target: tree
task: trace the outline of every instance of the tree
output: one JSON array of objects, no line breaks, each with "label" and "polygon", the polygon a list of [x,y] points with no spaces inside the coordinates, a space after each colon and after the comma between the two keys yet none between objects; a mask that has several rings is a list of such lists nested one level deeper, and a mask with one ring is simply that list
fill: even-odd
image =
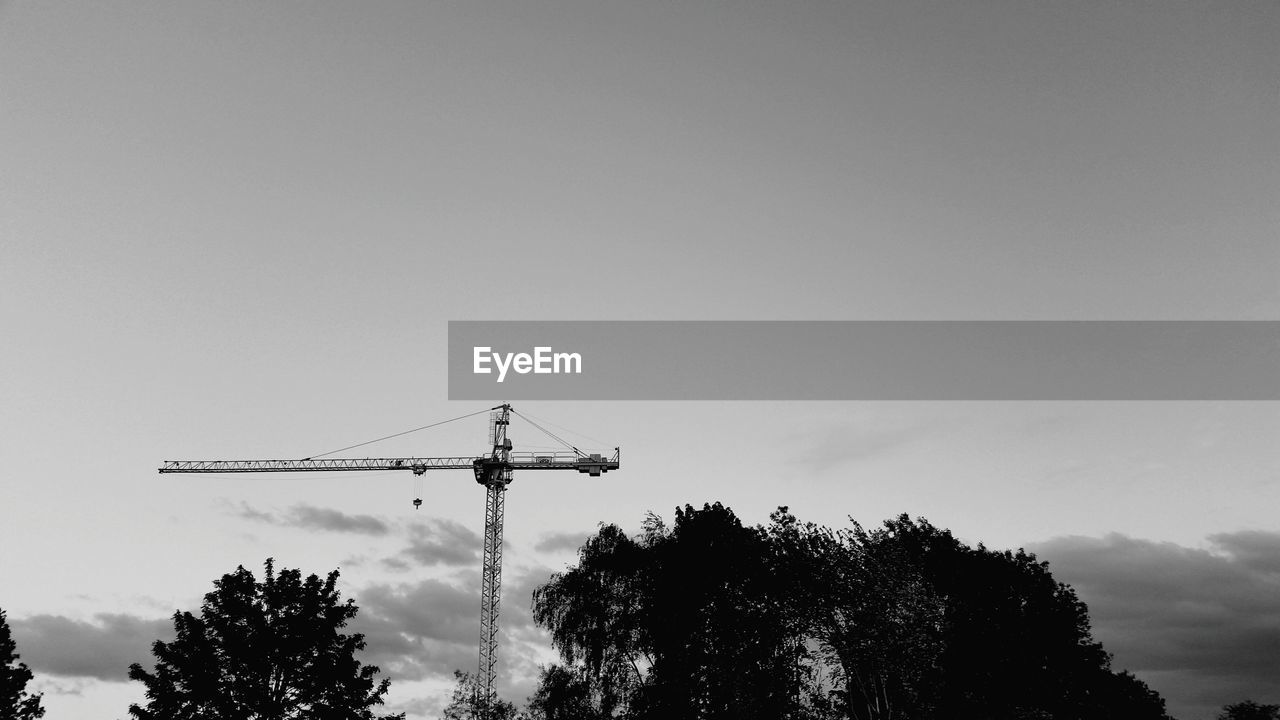
[{"label": "tree", "polygon": [[[642,543],[633,540],[615,525],[604,526],[579,550],[579,566],[556,576],[535,591],[533,601],[534,620],[551,631],[552,640],[568,667],[552,669],[542,675],[543,698],[539,701],[549,717],[572,717],[588,711],[579,705],[585,702],[593,709],[586,715],[607,718],[626,709],[647,680],[647,669],[653,664],[652,642],[644,616],[651,549],[663,532],[657,525]],[[569,716],[565,703],[571,702],[568,688],[572,678],[585,687],[573,691],[575,708]]]},{"label": "tree", "polygon": [[937,686],[945,604],[904,549],[884,540],[884,532],[868,533],[855,523],[850,530],[835,531],[809,523],[802,525],[784,507],[772,514],[768,533],[779,560],[775,576],[794,589],[784,595],[791,607],[789,613],[800,621],[795,631],[820,647],[819,657],[828,665],[834,685],[828,695],[841,716],[863,720],[933,717],[931,688]]},{"label": "tree", "polygon": [[515,705],[499,698],[491,704],[486,713],[482,707],[479,695],[479,686],[475,675],[455,669],[454,674],[457,683],[452,694],[450,704],[444,709],[442,720],[522,720],[526,716],[521,715]]},{"label": "tree", "polygon": [[[177,638],[172,642],[157,641],[152,647],[157,662],[153,673],[136,663],[130,666],[129,677],[146,685],[147,706],[130,705],[129,713],[138,720],[207,720],[213,718],[233,720],[373,720],[372,706],[381,704],[390,684],[388,679],[375,683],[379,668],[356,661],[354,654],[365,647],[363,635],[339,632],[359,611],[351,599],[342,602],[336,586],[338,570],[331,572],[324,581],[314,574],[304,579],[298,569],[276,571],[268,558],[262,582],[242,566],[214,582],[215,589],[206,595],[198,617],[189,612],[176,612],[173,619]],[[381,716],[385,720],[405,716]]]},{"label": "tree", "polygon": [[795,643],[786,603],[770,558],[771,550],[765,533],[759,527],[745,527],[731,510],[716,502],[696,509],[689,505],[677,510],[671,532],[652,545],[648,577],[644,578],[646,627],[654,658],[648,683],[641,689],[642,717],[717,719],[721,718],[781,720],[794,717],[799,708],[795,690],[796,655],[803,649]]},{"label": "tree", "polygon": [[767,536],[761,528],[744,527],[732,511],[718,503],[678,509],[670,531],[655,517],[648,518],[642,536],[633,540],[615,526],[605,526],[580,549],[578,566],[556,576],[534,593],[534,618],[549,630],[566,666],[545,672],[534,704],[548,717],[713,719],[798,718],[803,702],[796,690],[805,647],[797,641],[787,604],[783,602]]},{"label": "tree", "polygon": [[923,519],[914,521],[902,514],[866,537],[867,547],[891,546],[920,571],[931,590],[945,600],[941,633],[942,651],[938,659],[938,681],[934,688],[934,711],[938,717],[981,717],[999,720],[1032,717],[1087,717],[1102,720],[1167,720],[1163,699],[1132,675],[1112,671],[1109,654],[1092,637],[1087,607],[1070,587],[1054,580],[1046,564],[1025,551],[993,551],[981,545],[970,547]]},{"label": "tree", "polygon": [[1238,703],[1226,705],[1218,716],[1218,720],[1280,720],[1280,705],[1268,704],[1259,704],[1250,700],[1246,700]]},{"label": "tree", "polygon": [[945,530],[903,515],[870,532],[856,525],[841,531],[800,522],[783,507],[773,514],[768,527],[747,527],[719,503],[678,509],[671,530],[650,516],[640,537],[629,537],[615,526],[605,526],[580,549],[578,565],[551,578],[534,596],[534,619],[549,631],[564,664],[546,669],[530,707],[548,720],[775,718],[789,720],[927,720],[944,717],[1013,720],[1084,717],[1093,720],[1168,720],[1161,697],[1129,673],[1112,671],[1109,655],[1092,639],[1087,606],[1031,554],[966,546]]},{"label": "tree", "polygon": [[529,700],[529,710],[531,715],[539,720],[601,720],[610,716],[602,713],[593,697],[593,682],[584,669],[554,664],[542,669],[540,680],[534,695]]},{"label": "tree", "polygon": [[27,694],[26,685],[34,675],[24,663],[18,662],[20,657],[16,652],[16,645],[11,636],[11,630],[7,623],[4,611],[0,609],[0,717],[18,720],[34,720],[43,716],[45,711],[41,704],[41,694]]}]

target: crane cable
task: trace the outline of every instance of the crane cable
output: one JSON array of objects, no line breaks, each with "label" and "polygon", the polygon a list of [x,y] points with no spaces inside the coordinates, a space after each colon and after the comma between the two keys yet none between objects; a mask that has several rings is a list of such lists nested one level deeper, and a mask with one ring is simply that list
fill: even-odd
[{"label": "crane cable", "polygon": [[600,447],[608,447],[610,443],[584,434],[542,418],[523,414],[520,416],[530,420],[536,420],[548,426],[590,441]]},{"label": "crane cable", "polygon": [[548,430],[539,425],[527,416],[513,409],[510,412],[520,417],[542,432],[571,450],[578,456],[585,457],[585,454],[576,447],[561,438]]},{"label": "crane cable", "polygon": [[303,458],[305,460],[309,460],[360,447],[437,426],[489,412],[489,409],[484,409],[473,413],[437,422],[372,440],[356,444]]}]

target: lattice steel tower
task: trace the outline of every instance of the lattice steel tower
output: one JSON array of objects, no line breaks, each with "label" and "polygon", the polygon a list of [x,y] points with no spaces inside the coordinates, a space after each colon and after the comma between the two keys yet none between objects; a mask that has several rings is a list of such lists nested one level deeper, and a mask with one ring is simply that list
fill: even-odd
[{"label": "lattice steel tower", "polygon": [[485,523],[481,591],[481,623],[479,649],[478,691],[481,706],[487,714],[494,701],[501,591],[502,551],[506,487],[512,482],[511,456],[512,444],[506,435],[510,420],[510,405],[504,405],[492,412],[490,422],[492,451],[488,462],[476,465],[476,481],[486,487]]}]

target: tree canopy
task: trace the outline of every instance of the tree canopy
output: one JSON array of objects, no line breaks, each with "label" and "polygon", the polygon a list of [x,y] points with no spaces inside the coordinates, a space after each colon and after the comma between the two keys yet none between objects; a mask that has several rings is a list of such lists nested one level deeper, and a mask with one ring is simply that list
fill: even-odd
[{"label": "tree canopy", "polygon": [[561,703],[590,706],[574,711],[581,717],[692,718],[787,718],[798,702],[794,688],[797,658],[804,652],[792,630],[793,619],[771,589],[776,585],[767,539],[758,529],[743,526],[732,512],[718,504],[699,511],[689,507],[679,510],[671,530],[651,516],[640,539],[630,538],[615,526],[604,526],[581,550],[578,566],[541,587],[534,595],[534,618],[549,629],[567,667],[546,672],[534,705],[548,717],[569,717]]},{"label": "tree canopy", "polygon": [[199,616],[181,611],[172,616],[177,637],[173,642],[156,641],[152,647],[156,660],[154,672],[136,663],[130,666],[129,677],[146,685],[146,706],[131,705],[129,713],[138,720],[252,719],[257,720],[373,720],[372,707],[382,703],[390,681],[375,682],[379,668],[361,663],[353,655],[365,646],[363,635],[340,632],[359,610],[350,598],[343,603],[336,587],[339,572],[335,569],[323,580],[313,573],[304,579],[298,569],[275,570],[269,558],[261,582],[242,566],[214,582],[214,590],[205,595]]},{"label": "tree canopy", "polygon": [[1225,706],[1218,716],[1218,720],[1280,720],[1280,705],[1270,704],[1260,704],[1250,700],[1246,700]]},{"label": "tree canopy", "polygon": [[521,713],[514,704],[498,698],[487,706],[480,701],[479,684],[474,674],[455,669],[454,674],[456,684],[448,706],[443,711],[442,720],[527,720],[527,715]]},{"label": "tree canopy", "polygon": [[43,716],[45,711],[41,703],[42,695],[27,693],[26,686],[34,675],[24,663],[19,662],[19,658],[4,611],[0,609],[0,718],[11,718],[15,720],[34,720]]},{"label": "tree canopy", "polygon": [[1167,720],[1162,699],[1133,675],[1111,669],[1110,656],[1091,638],[1087,606],[1030,553],[970,547],[926,521],[900,516],[869,532],[856,524],[840,531],[800,522],[783,507],[773,514],[769,526],[745,527],[732,511],[718,503],[678,509],[670,529],[651,515],[635,538],[613,525],[604,526],[580,549],[578,563],[534,592],[534,619],[549,630],[562,663],[546,669],[529,709],[544,718],[826,719],[882,720],[945,717]]}]

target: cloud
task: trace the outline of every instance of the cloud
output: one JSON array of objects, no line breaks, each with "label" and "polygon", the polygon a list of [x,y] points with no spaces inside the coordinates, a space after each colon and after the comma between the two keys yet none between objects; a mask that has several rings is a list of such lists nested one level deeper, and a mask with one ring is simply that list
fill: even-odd
[{"label": "cloud", "polygon": [[244,519],[274,524],[278,522],[274,516],[269,513],[263,512],[255,509],[246,502],[241,501],[239,508],[235,512],[236,515]]},{"label": "cloud", "polygon": [[850,463],[875,460],[890,454],[939,430],[938,421],[929,421],[892,412],[866,410],[847,414],[821,427],[797,430],[789,440],[789,445],[801,449],[792,459],[796,462],[818,472],[824,471]]},{"label": "cloud", "polygon": [[547,582],[555,571],[548,567],[540,566],[517,573],[509,573],[510,578],[504,578],[502,613],[502,648],[504,667],[498,683],[501,694],[508,699],[521,702],[532,694],[536,688],[542,666],[554,658],[549,632],[535,624],[532,615],[532,597],[534,589]]},{"label": "cloud", "polygon": [[431,718],[440,717],[448,704],[449,692],[442,692],[437,696],[418,697],[400,702],[386,704],[386,710],[393,713],[402,713],[409,717]]},{"label": "cloud", "polygon": [[278,515],[258,510],[242,501],[233,514],[245,519],[281,526],[324,531],[354,533],[378,536],[386,535],[390,530],[389,524],[378,518],[370,515],[349,515],[337,510],[302,504],[295,505],[284,513]]},{"label": "cloud", "polygon": [[[479,637],[479,574],[461,571],[453,580],[431,579],[409,584],[374,584],[350,595],[361,609],[346,631],[364,633],[367,647],[358,659],[377,666],[394,681],[451,680],[454,669],[475,670]],[[81,679],[126,682],[128,666],[137,661],[148,667],[154,662],[150,647],[156,640],[173,641],[171,618],[145,618],[122,614],[98,614],[92,622],[44,614],[9,620],[21,657],[34,671],[48,678]],[[499,688],[503,696],[520,702],[532,691],[539,666],[550,646],[545,633],[534,625],[530,608],[532,591],[552,574],[551,568],[538,567],[529,571],[509,568],[504,579],[500,623],[501,670]],[[72,684],[59,691],[72,692],[76,686]],[[431,528],[448,527],[449,523],[436,523]]]},{"label": "cloud", "polygon": [[151,619],[122,614],[100,614],[95,616],[96,624],[56,615],[42,614],[9,621],[22,658],[34,671],[59,677],[82,677],[117,682],[126,682],[128,666],[136,661],[146,665],[152,660],[151,647],[156,640],[171,641],[174,636],[172,622],[169,618]]},{"label": "cloud", "polygon": [[503,615],[513,619],[512,627],[533,627],[532,608],[533,591],[547,582],[556,571],[548,567],[541,566],[518,572],[509,572],[503,582]]},{"label": "cloud", "polygon": [[1228,555],[1244,565],[1263,573],[1280,574],[1280,533],[1259,531],[1240,531],[1242,532],[1217,534],[1209,536],[1209,541],[1220,551]]},{"label": "cloud", "polygon": [[1060,537],[1032,547],[1040,559],[1049,561],[1056,578],[1073,586],[1089,607],[1095,636],[1115,657],[1115,667],[1131,670],[1167,698],[1171,714],[1181,718],[1212,717],[1225,704],[1248,698],[1266,702],[1280,702],[1280,677],[1274,672],[1280,652],[1280,533],[1249,531],[1210,536],[1211,549],[1198,549],[1111,534],[1102,538]]},{"label": "cloud", "polygon": [[576,552],[593,533],[585,532],[566,532],[545,534],[534,546],[535,551],[550,553],[555,552]]},{"label": "cloud", "polygon": [[[470,566],[478,563],[482,540],[478,534],[461,523],[442,518],[428,518],[410,527],[410,545],[398,554],[422,566]],[[383,562],[396,570],[403,565],[403,560],[389,559]]]},{"label": "cloud", "polygon": [[347,532],[374,535],[385,535],[390,530],[384,521],[369,515],[348,515],[336,510],[299,504],[290,509],[289,523],[302,528],[339,532]]},{"label": "cloud", "polygon": [[[379,666],[394,681],[451,680],[455,668],[474,672],[479,642],[479,578],[469,572],[455,578],[461,585],[439,579],[429,579],[413,584],[367,586],[353,597],[361,609],[351,625],[352,630],[366,635],[366,646],[363,661]],[[530,608],[532,589],[546,580],[552,572],[545,567],[529,572],[509,571],[504,578],[500,618],[502,671],[499,685],[508,696],[521,699],[530,692],[537,673],[537,664],[550,648],[546,634],[534,625]]]},{"label": "cloud", "polygon": [[430,677],[449,678],[455,668],[469,668],[476,663],[479,619],[479,598],[477,590],[463,590],[440,579],[428,579],[415,584],[397,585],[374,585],[364,588],[354,597],[361,610],[351,624],[351,630],[365,634],[366,648],[363,661],[379,666],[392,680],[419,680]]},{"label": "cloud", "polygon": [[83,697],[86,690],[98,685],[98,679],[86,677],[57,677],[46,674],[41,674],[36,676],[28,687],[28,692],[52,696]]},{"label": "cloud", "polygon": [[394,557],[392,558],[385,558],[381,560],[381,564],[388,569],[397,572],[405,572],[411,569],[411,565],[403,560]]}]

